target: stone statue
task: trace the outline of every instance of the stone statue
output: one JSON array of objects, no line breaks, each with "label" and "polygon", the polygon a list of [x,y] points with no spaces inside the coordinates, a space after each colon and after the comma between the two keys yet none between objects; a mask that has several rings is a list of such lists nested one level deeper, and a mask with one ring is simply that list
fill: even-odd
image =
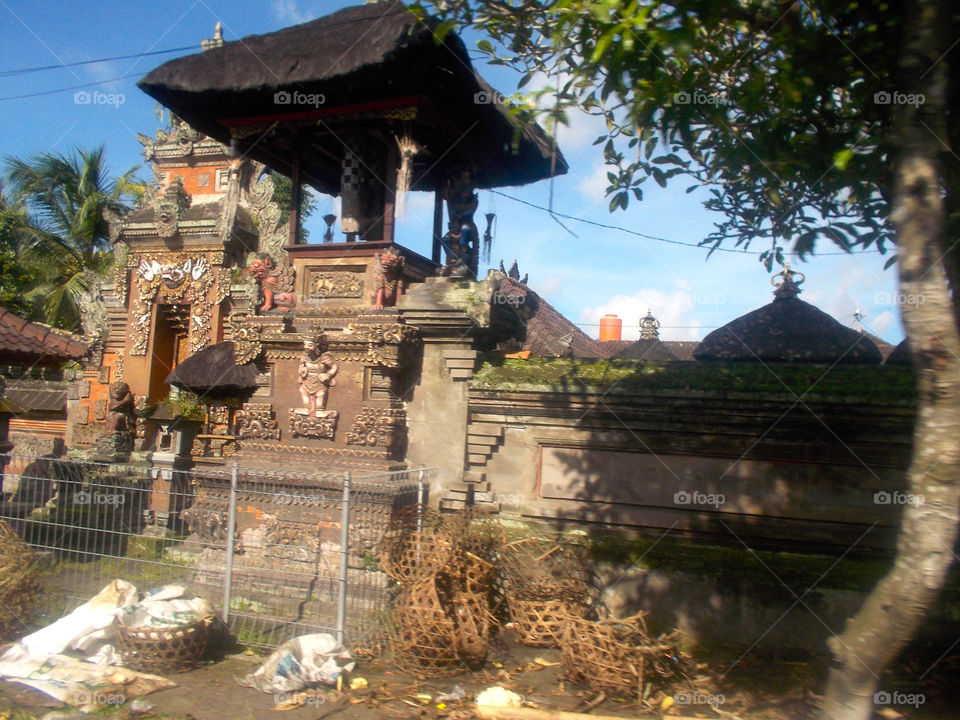
[{"label": "stone statue", "polygon": [[105,434],[97,440],[95,447],[98,455],[115,459],[121,459],[133,450],[136,431],[135,399],[127,383],[120,381],[115,381],[109,385],[109,398],[108,411],[105,423]]},{"label": "stone statue", "polygon": [[313,339],[304,340],[304,351],[300,361],[298,374],[300,385],[301,398],[304,405],[298,412],[309,417],[322,417],[326,403],[327,389],[336,385],[335,376],[338,371],[338,367],[330,353],[322,352],[323,336]]},{"label": "stone statue", "polygon": [[122,381],[115,381],[109,385],[109,397],[108,414],[106,420],[106,433],[113,433],[122,432],[134,434],[136,430],[135,399],[127,383]]},{"label": "stone statue", "polygon": [[295,305],[294,280],[294,269],[286,264],[277,265],[272,257],[266,253],[259,253],[251,262],[249,268],[251,274],[259,283],[264,299],[263,305],[259,307],[260,312],[267,312],[275,308],[283,312],[287,312]]},{"label": "stone statue", "polygon": [[465,170],[455,174],[447,183],[444,192],[444,197],[447,203],[449,222],[449,230],[442,242],[447,252],[447,262],[440,274],[445,275],[476,277],[479,263],[479,233],[473,219],[474,214],[477,210],[479,201],[472,175],[469,171]]},{"label": "stone statue", "polygon": [[404,264],[404,257],[391,248],[379,255],[380,268],[376,278],[376,287],[373,308],[378,309],[395,306],[403,293],[402,283]]}]

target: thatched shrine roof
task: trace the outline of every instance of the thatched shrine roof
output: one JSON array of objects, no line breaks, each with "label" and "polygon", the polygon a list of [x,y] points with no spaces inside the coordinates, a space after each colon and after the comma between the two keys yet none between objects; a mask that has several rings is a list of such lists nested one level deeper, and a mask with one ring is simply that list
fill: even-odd
[{"label": "thatched shrine roof", "polygon": [[[437,20],[419,21],[399,0],[388,0],[344,9],[313,21],[268,34],[251,36],[163,64],[143,78],[138,86],[200,131],[224,143],[234,140],[237,151],[290,176],[293,156],[299,153],[304,181],[324,192],[338,194],[344,145],[351,142],[348,132],[368,132],[366,142],[380,143],[385,152],[396,142],[391,136],[408,135],[426,149],[415,157],[412,190],[436,190],[458,166],[471,165],[478,188],[525,184],[566,172],[566,162],[539,125],[519,123],[502,103],[488,100],[498,96],[473,68],[462,40],[451,31],[439,42],[434,34]],[[277,94],[291,102],[276,101]]]},{"label": "thatched shrine roof", "polygon": [[693,352],[697,360],[723,359],[758,360],[766,362],[791,361],[806,362],[879,364],[882,359],[880,351],[868,337],[842,324],[826,313],[796,297],[777,297],[773,302],[738,318],[707,335]]},{"label": "thatched shrine roof", "polygon": [[168,384],[201,395],[220,397],[248,392],[256,388],[257,369],[253,363],[237,366],[234,361],[235,346],[232,340],[208,346],[190,356],[174,368],[164,381]]}]

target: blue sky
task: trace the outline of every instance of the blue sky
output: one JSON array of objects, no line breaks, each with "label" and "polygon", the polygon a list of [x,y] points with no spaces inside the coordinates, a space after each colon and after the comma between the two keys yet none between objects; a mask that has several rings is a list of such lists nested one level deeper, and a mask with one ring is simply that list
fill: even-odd
[{"label": "blue sky", "polygon": [[[189,46],[182,52],[0,77],[0,155],[29,155],[106,144],[111,168],[118,173],[144,161],[136,133],[153,134],[158,125],[154,102],[135,87],[139,77],[166,60],[199,50],[200,40],[211,37],[215,22],[222,21],[226,41],[315,19],[354,2],[291,0],[230,0],[166,0],[162,3],[104,0],[92,3],[0,0],[0,72]],[[544,212],[483,191],[476,220],[483,231],[483,212],[497,212],[496,232],[490,266],[517,259],[522,272],[530,273],[530,286],[595,338],[599,316],[612,312],[623,317],[625,338],[636,337],[638,321],[649,306],[661,322],[662,339],[699,339],[712,329],[772,300],[769,277],[756,258],[764,247],[751,247],[751,253],[716,253],[707,260],[706,250],[680,247],[563,219],[575,236]],[[553,181],[553,207],[563,213],[661,238],[696,244],[710,232],[717,218],[702,208],[703,192],[686,193],[685,181],[665,189],[645,184],[645,199],[611,215],[604,194],[606,180],[600,152],[592,144],[597,134],[596,121],[581,114],[559,130],[558,140],[571,171]],[[886,258],[873,253],[851,256],[825,256],[793,265],[807,277],[802,297],[851,326],[856,308],[864,314],[864,327],[892,343],[903,338],[896,301],[896,272],[882,269]],[[433,194],[413,193],[398,228],[398,242],[429,256]],[[548,205],[551,187],[546,181],[519,188],[502,188],[504,192],[537,205]],[[509,95],[519,78],[506,68],[477,66],[494,87]],[[19,96],[76,87],[101,94],[95,103],[77,104],[74,89],[32,97]],[[321,215],[338,207],[331,198],[321,197],[316,223]],[[470,48],[477,38],[466,36]]]}]

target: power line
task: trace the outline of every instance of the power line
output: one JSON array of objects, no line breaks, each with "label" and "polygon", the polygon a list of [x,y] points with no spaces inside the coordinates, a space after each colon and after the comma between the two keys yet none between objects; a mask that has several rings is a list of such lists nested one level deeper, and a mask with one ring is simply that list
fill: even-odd
[{"label": "power line", "polygon": [[33,93],[24,94],[13,96],[0,97],[0,102],[14,100],[25,99],[35,97],[48,95],[102,85],[133,77],[137,77],[139,73],[129,74],[105,80],[86,83],[78,85]]},{"label": "power line", "polygon": [[[554,211],[542,206],[515,197],[497,190],[488,189],[489,192],[548,213],[557,216],[606,229],[616,230],[647,239],[659,242],[702,250],[708,247],[700,244],[669,239],[646,234],[620,226],[602,223],[595,221]],[[729,248],[718,246],[713,251],[741,254],[760,255],[763,253],[746,249]],[[828,256],[847,256],[855,254],[873,254],[879,252],[875,250],[863,250],[855,253],[841,252],[828,252],[815,254],[817,257]]]},{"label": "power line", "polygon": [[152,56],[177,52],[182,52],[195,49],[194,45],[175,48],[144,52],[127,55],[104,58],[51,65],[30,67],[11,70],[0,71],[0,78],[13,77],[26,74],[51,70],[61,69],[104,62],[110,62],[128,59],[138,59],[143,57]]}]

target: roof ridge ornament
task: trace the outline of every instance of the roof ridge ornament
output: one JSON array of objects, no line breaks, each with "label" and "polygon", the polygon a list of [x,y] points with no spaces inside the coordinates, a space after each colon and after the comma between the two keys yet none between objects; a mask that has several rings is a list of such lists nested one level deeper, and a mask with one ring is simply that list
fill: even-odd
[{"label": "roof ridge ornament", "polygon": [[647,315],[640,319],[640,340],[658,340],[660,323],[652,314],[652,309],[648,307]]},{"label": "roof ridge ornament", "polygon": [[[799,287],[805,280],[805,274],[791,270],[789,260],[785,265],[784,270],[778,273],[771,278],[771,284],[775,287],[774,294],[776,299],[796,297],[802,291]],[[799,275],[799,279],[794,278]],[[779,282],[776,281],[780,278]]]}]

